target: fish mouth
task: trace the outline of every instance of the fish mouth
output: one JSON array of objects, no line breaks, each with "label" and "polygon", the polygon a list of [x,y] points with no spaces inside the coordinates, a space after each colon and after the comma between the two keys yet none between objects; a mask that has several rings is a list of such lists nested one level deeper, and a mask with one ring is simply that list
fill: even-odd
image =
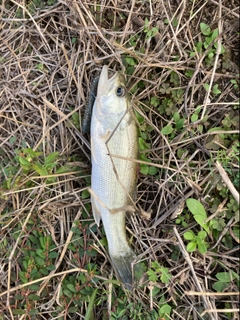
[{"label": "fish mouth", "polygon": [[110,78],[109,75],[109,70],[107,65],[104,65],[102,69],[101,75],[100,76],[99,83],[103,85],[103,86],[107,86],[109,90],[114,87],[121,85],[124,86],[125,84],[125,80],[124,75],[119,72],[118,71],[114,73]]}]

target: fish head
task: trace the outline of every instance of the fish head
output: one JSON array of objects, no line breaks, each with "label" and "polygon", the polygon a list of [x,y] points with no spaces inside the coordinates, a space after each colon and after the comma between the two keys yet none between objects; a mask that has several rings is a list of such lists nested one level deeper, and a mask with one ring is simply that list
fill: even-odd
[{"label": "fish head", "polygon": [[102,116],[111,115],[120,115],[125,113],[129,106],[129,97],[125,85],[125,79],[123,74],[116,72],[113,76],[109,78],[108,66],[104,65],[99,79],[98,86],[96,101],[98,111],[99,115],[104,115]]}]

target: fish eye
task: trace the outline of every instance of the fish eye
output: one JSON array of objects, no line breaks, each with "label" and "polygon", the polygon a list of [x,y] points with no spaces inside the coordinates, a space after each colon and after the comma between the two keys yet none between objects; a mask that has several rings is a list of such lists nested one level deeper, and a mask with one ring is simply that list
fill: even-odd
[{"label": "fish eye", "polygon": [[116,91],[116,95],[119,97],[123,97],[125,94],[125,88],[121,86],[120,86],[118,87],[117,87]]}]

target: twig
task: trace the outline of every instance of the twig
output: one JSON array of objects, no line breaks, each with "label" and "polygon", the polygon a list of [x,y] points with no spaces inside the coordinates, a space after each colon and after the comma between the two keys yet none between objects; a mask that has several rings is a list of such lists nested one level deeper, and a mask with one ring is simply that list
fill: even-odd
[{"label": "twig", "polygon": [[238,203],[239,205],[240,201],[239,194],[238,192],[229,178],[226,172],[219,162],[217,160],[216,163],[216,167],[218,170],[223,180],[229,189],[235,199]]}]

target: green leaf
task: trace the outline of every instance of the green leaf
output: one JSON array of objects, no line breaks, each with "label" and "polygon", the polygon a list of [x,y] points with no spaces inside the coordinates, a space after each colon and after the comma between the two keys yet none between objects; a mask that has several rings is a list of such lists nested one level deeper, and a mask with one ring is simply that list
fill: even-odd
[{"label": "green leaf", "polygon": [[195,233],[194,235],[193,231],[189,230],[191,231],[188,231],[183,234],[184,238],[184,239],[189,240],[193,240],[195,237]]},{"label": "green leaf", "polygon": [[160,308],[159,313],[160,311],[160,316],[163,317],[167,316],[166,320],[171,318],[167,317],[170,315],[172,308],[170,305],[166,304],[165,304]]},{"label": "green leaf", "polygon": [[203,86],[207,92],[209,90],[210,86],[209,84],[203,84]]},{"label": "green leaf", "polygon": [[148,173],[149,166],[144,164],[140,164],[140,173],[141,173],[145,175],[149,174]]},{"label": "green leaf", "polygon": [[98,289],[95,289],[92,294],[90,298],[90,299],[87,309],[86,314],[84,320],[93,320],[95,319],[94,312],[94,308],[96,297],[96,296]]},{"label": "green leaf", "polygon": [[162,282],[162,283],[169,284],[171,278],[171,274],[168,272],[168,268],[162,267],[161,266],[161,270],[162,274],[160,278]]},{"label": "green leaf", "polygon": [[41,249],[37,249],[36,252],[38,256],[44,259],[46,258],[46,257],[43,250]]},{"label": "green leaf", "polygon": [[185,120],[186,119],[183,118],[179,119],[176,123],[175,127],[177,128],[175,129],[179,129],[183,128]]},{"label": "green leaf", "polygon": [[198,120],[198,114],[192,114],[191,118],[191,122],[194,122]]},{"label": "green leaf", "polygon": [[230,282],[236,278],[237,277],[234,277],[233,273],[227,272],[219,272],[221,273],[217,273],[216,276],[217,279],[224,283],[226,283]]},{"label": "green leaf", "polygon": [[201,239],[205,239],[207,235],[208,234],[204,231],[200,231],[199,233],[198,231],[198,235]]},{"label": "green leaf", "polygon": [[202,22],[200,23],[200,27],[202,34],[207,36],[211,34],[211,30],[209,26],[209,25],[206,24]]},{"label": "green leaf", "polygon": [[218,84],[215,84],[212,89],[213,93],[216,95],[220,94],[221,92],[218,88]]},{"label": "green leaf", "polygon": [[39,257],[35,257],[36,262],[38,265],[39,266],[44,266],[45,264],[45,260]]},{"label": "green leaf", "polygon": [[172,133],[173,129],[172,125],[168,125],[168,126],[163,127],[161,131],[161,132],[163,135],[167,135]]},{"label": "green leaf", "polygon": [[152,291],[152,296],[154,297],[159,293],[161,289],[155,286],[154,287]]},{"label": "green leaf", "polygon": [[67,287],[71,292],[76,293],[76,290],[74,285],[70,283],[66,285],[68,286]]},{"label": "green leaf", "polygon": [[33,291],[38,291],[40,288],[40,286],[35,284],[33,284],[29,286],[29,289]]},{"label": "green leaf", "polygon": [[139,136],[138,142],[139,146],[139,150],[141,151],[149,149],[149,145],[143,140],[145,139],[143,139],[140,137]]},{"label": "green leaf", "polygon": [[38,295],[33,294],[29,294],[28,297],[29,300],[37,301],[40,300],[40,296]]},{"label": "green leaf", "polygon": [[187,248],[186,248],[188,252],[192,252],[196,250],[196,242],[191,241],[187,246]]},{"label": "green leaf", "polygon": [[224,283],[220,281],[215,282],[212,286],[212,288],[218,292],[222,292],[227,288],[227,284]]},{"label": "green leaf", "polygon": [[50,260],[51,259],[58,257],[58,253],[54,251],[53,251],[51,252],[50,252],[48,256]]},{"label": "green leaf", "polygon": [[45,167],[44,167],[39,163],[37,164],[33,164],[33,169],[41,176],[47,176],[48,174],[48,172]]},{"label": "green leaf", "polygon": [[68,298],[72,298],[73,294],[70,290],[66,289],[63,289],[63,291],[64,295],[68,297]]},{"label": "green leaf", "polygon": [[88,190],[86,189],[82,191],[81,196],[82,199],[86,199],[90,197],[90,194]]},{"label": "green leaf", "polygon": [[177,112],[175,112],[173,116],[174,121],[177,122],[180,118],[180,114]]},{"label": "green leaf", "polygon": [[44,165],[47,165],[52,163],[58,158],[59,154],[59,152],[53,152],[51,153],[45,158]]},{"label": "green leaf", "polygon": [[196,222],[205,229],[206,232],[209,233],[209,228],[207,224],[203,222],[207,219],[207,215],[205,210],[203,206],[198,200],[191,198],[190,198],[186,200],[186,203],[189,210],[193,215]]},{"label": "green leaf", "polygon": [[212,31],[211,39],[212,41],[216,39],[218,36],[218,29],[214,29],[213,33]]},{"label": "green leaf", "polygon": [[24,170],[30,170],[31,168],[31,163],[28,163],[30,162],[26,159],[20,156],[19,155],[18,159],[21,166]]},{"label": "green leaf", "polygon": [[152,166],[148,166],[148,174],[153,176],[157,174],[158,172],[158,168]]},{"label": "green leaf", "polygon": [[155,272],[156,271],[154,271],[150,269],[150,270],[147,271],[148,277],[150,281],[157,282],[158,276]]},{"label": "green leaf", "polygon": [[26,314],[26,313],[25,309],[13,309],[12,311],[14,315],[22,315]]},{"label": "green leaf", "polygon": [[205,254],[207,252],[207,248],[205,243],[199,243],[198,241],[198,249],[200,253]]},{"label": "green leaf", "polygon": [[127,57],[125,58],[127,63],[128,63],[128,65],[132,66],[136,66],[137,64],[136,60],[134,58],[130,57]]}]

